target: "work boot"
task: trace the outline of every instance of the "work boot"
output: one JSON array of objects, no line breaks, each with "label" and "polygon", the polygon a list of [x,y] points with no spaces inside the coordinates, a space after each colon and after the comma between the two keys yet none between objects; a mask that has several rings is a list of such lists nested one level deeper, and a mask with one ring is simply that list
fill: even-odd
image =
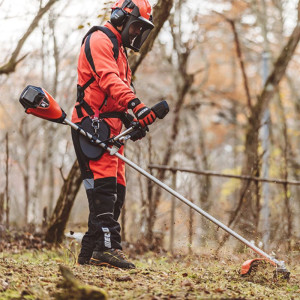
[{"label": "work boot", "polygon": [[91,257],[78,256],[78,260],[77,261],[79,265],[82,265],[89,264],[90,258]]},{"label": "work boot", "polygon": [[126,256],[125,255],[122,250],[118,249],[106,249],[108,250],[100,251],[94,251],[91,259],[90,260],[90,264],[98,266],[103,266],[116,268],[129,269],[134,269],[135,265],[127,260]]}]

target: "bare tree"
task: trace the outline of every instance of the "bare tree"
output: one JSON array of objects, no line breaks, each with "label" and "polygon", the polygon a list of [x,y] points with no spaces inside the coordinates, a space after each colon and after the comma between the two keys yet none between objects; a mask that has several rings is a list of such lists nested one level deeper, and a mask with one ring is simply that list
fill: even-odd
[{"label": "bare tree", "polygon": [[9,217],[10,209],[10,204],[9,185],[9,136],[7,132],[5,137],[6,141],[6,167],[5,174],[6,182],[5,186],[6,204],[5,202],[6,210],[6,228],[9,229],[10,221]]},{"label": "bare tree", "polygon": [[[185,98],[189,91],[194,81],[195,76],[197,75],[199,71],[192,73],[188,73],[188,60],[192,51],[196,44],[196,39],[191,39],[186,42],[182,41],[183,36],[180,19],[181,17],[183,0],[176,1],[175,10],[175,14],[170,17],[170,24],[171,32],[173,39],[173,48],[176,54],[177,63],[174,62],[176,69],[174,77],[174,81],[176,85],[176,103],[175,103],[173,120],[171,126],[171,133],[167,143],[166,150],[163,155],[162,164],[164,165],[168,165],[171,159],[175,147],[174,146],[179,132],[180,116],[183,106]],[[153,194],[153,199],[150,199],[148,205],[149,209],[147,219],[147,239],[150,244],[153,242],[153,230],[156,219],[156,212],[159,204],[161,193],[161,189],[157,188]],[[165,170],[159,170],[157,177],[161,181],[163,181],[165,177]],[[176,22],[177,28],[175,29],[174,17],[180,20]]]},{"label": "bare tree", "polygon": [[29,178],[30,168],[30,162],[29,162],[31,146],[29,144],[30,133],[28,127],[28,119],[24,118],[23,119],[20,128],[19,132],[22,138],[24,145],[24,152],[23,165],[19,164],[23,178],[25,207],[24,216],[24,222],[26,226],[28,223],[29,204],[30,202],[30,188],[29,184],[30,184]]},{"label": "bare tree", "polygon": [[[49,187],[50,189],[48,194],[49,196],[49,214],[53,213],[54,205],[54,170],[53,159],[55,151],[54,152],[55,142],[55,137],[56,125],[52,123],[48,123],[48,130],[46,131],[47,139],[47,145],[48,143],[47,151],[48,173]],[[60,57],[57,42],[55,23],[55,20],[58,18],[50,11],[49,22],[49,26],[51,33],[53,44],[53,53],[54,59],[55,65],[54,63],[55,68],[54,69],[52,83],[51,94],[55,99],[57,95],[58,83],[58,77],[59,73]]]},{"label": "bare tree", "polygon": [[[257,176],[258,166],[258,151],[259,141],[258,134],[261,124],[262,116],[271,99],[274,95],[276,93],[277,87],[285,73],[288,65],[295,51],[300,39],[300,25],[299,21],[300,5],[300,1],[298,4],[298,21],[288,41],[282,50],[279,56],[275,62],[271,73],[267,79],[265,84],[260,94],[257,98],[256,104],[251,107],[246,135],[245,146],[245,158],[242,171],[243,174],[251,174]],[[236,220],[239,215],[239,223],[245,232],[245,227],[246,225],[248,234],[253,228],[251,224],[253,220],[253,213],[251,213],[251,195],[249,192],[249,182],[245,181],[240,191],[240,199],[238,204],[231,216],[229,223],[230,227]]]},{"label": "bare tree", "polygon": [[26,41],[31,34],[38,25],[39,22],[43,16],[58,0],[49,0],[47,4],[43,7],[40,7],[40,8],[37,14],[31,23],[27,30],[23,36],[19,41],[8,62],[1,66],[0,67],[0,75],[3,74],[8,74],[14,72],[18,63],[22,61],[29,54],[26,54],[19,58],[19,55]]},{"label": "bare tree", "polygon": [[[288,129],[286,117],[284,113],[284,110],[281,97],[281,94],[278,89],[276,100],[277,98],[279,112],[282,126],[281,124],[282,129],[281,130],[284,142],[284,144],[280,143],[280,147],[283,154],[283,158],[284,162],[282,170],[283,179],[288,180],[288,156],[290,145],[288,135]],[[284,198],[284,202],[286,217],[286,222],[287,227],[285,231],[286,231],[287,245],[288,251],[292,251],[292,247],[293,223],[293,216],[291,204],[290,190],[288,184],[283,184]]]},{"label": "bare tree", "polygon": [[132,55],[129,59],[131,70],[134,75],[138,67],[149,52],[152,48],[155,40],[163,26],[165,22],[169,17],[171,9],[172,9],[174,0],[159,0],[153,9],[153,21],[155,25],[155,26],[150,35],[142,47],[138,55]]}]

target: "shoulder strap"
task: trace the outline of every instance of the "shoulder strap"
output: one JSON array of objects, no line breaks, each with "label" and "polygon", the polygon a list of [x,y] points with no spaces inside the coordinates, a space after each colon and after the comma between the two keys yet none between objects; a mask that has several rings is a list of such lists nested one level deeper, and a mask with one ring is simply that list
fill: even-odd
[{"label": "shoulder strap", "polygon": [[93,59],[91,55],[90,42],[91,34],[96,31],[100,30],[101,31],[107,35],[111,41],[113,45],[113,51],[115,60],[117,60],[119,55],[119,47],[117,38],[115,34],[108,28],[104,26],[93,26],[86,34],[83,39],[82,42],[82,46],[86,38],[87,40],[85,46],[85,53],[88,60],[94,72],[96,73]]},{"label": "shoulder strap", "polygon": [[[96,31],[100,30],[101,31],[107,35],[111,41],[113,46],[113,51],[115,60],[117,60],[119,55],[119,50],[118,41],[116,36],[111,30],[106,27],[102,26],[93,26],[86,34],[83,39],[82,41],[82,45],[83,45],[86,38],[85,49],[85,54],[87,59],[95,74],[99,77],[99,76],[96,71],[93,59],[91,54],[90,43],[91,34]],[[91,108],[88,104],[84,99],[84,92],[87,87],[96,80],[95,79],[92,75],[90,80],[83,85],[82,87],[78,85],[77,88],[77,100],[79,103],[76,107],[78,117],[82,117],[83,115],[81,109],[82,106],[90,116],[95,114]],[[107,95],[99,109],[99,110],[102,108],[106,101],[107,97]]]}]

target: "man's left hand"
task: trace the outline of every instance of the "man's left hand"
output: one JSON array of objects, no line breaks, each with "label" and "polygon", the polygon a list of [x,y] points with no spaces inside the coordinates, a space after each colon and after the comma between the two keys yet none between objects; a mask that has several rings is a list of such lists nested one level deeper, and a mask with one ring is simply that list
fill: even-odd
[{"label": "man's left hand", "polygon": [[146,127],[147,125],[151,125],[155,120],[156,119],[156,115],[154,111],[150,108],[149,108],[142,102],[137,98],[135,98],[128,103],[128,108],[131,109],[138,120],[138,121],[142,127]]}]

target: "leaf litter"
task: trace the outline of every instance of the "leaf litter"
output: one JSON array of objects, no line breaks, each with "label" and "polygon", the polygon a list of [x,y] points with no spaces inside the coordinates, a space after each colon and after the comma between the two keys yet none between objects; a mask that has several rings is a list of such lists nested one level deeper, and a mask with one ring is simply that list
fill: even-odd
[{"label": "leaf litter", "polygon": [[109,299],[267,299],[300,299],[300,267],[296,258],[294,264],[290,262],[291,277],[289,281],[279,280],[273,277],[274,268],[269,264],[258,265],[256,269],[249,276],[241,277],[239,271],[244,258],[237,256],[241,260],[223,257],[219,258],[211,255],[193,255],[187,256],[183,255],[174,257],[167,253],[157,254],[149,251],[143,255],[131,255],[130,259],[135,263],[137,268],[133,270],[119,270],[88,265],[80,266],[75,263],[75,259],[78,253],[74,249],[79,248],[79,244],[71,250],[68,246],[55,249],[50,249],[46,247],[31,249],[5,249],[0,255],[0,299],[83,299],[79,293],[73,293],[63,284],[64,280],[59,266],[67,267],[74,276],[77,282],[86,287],[90,286],[101,289],[107,293]]}]

